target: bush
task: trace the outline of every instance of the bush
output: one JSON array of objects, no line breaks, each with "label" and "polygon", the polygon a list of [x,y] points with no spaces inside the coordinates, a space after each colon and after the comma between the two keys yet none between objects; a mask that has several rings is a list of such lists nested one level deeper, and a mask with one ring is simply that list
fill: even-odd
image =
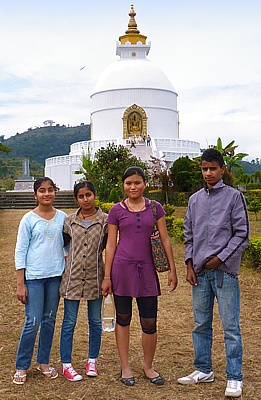
[{"label": "bush", "polygon": [[188,200],[186,194],[184,192],[180,192],[179,194],[178,192],[177,201],[179,206],[187,206],[188,204]]},{"label": "bush", "polygon": [[261,190],[259,189],[255,189],[257,190],[247,190],[247,198],[252,198],[250,199],[257,198],[261,199]]},{"label": "bush", "polygon": [[175,211],[175,207],[169,204],[165,204],[164,206],[163,204],[163,207],[166,213],[166,216],[173,216],[173,215]]},{"label": "bush", "polygon": [[243,254],[243,258],[242,259],[244,263],[247,267],[252,268],[259,270],[261,269],[261,237],[255,236],[254,237],[250,239],[249,243]]},{"label": "bush", "polygon": [[173,221],[174,236],[177,240],[179,242],[183,243],[185,242],[184,229],[184,219],[182,218],[178,218]]},{"label": "bush", "polygon": [[166,215],[165,217],[167,230],[169,235],[173,237],[174,235],[174,224],[173,226],[175,218],[174,216],[168,216]]},{"label": "bush", "polygon": [[110,209],[114,204],[114,202],[108,203],[104,203],[98,200],[95,202],[96,206],[97,206],[101,208],[103,212],[107,213],[107,215]]},{"label": "bush", "polygon": [[13,179],[9,178],[5,179],[0,180],[0,187],[4,188],[6,190],[12,190],[14,189],[14,185],[15,183]]},{"label": "bush", "polygon": [[250,184],[246,184],[246,188],[248,192],[250,190],[254,190],[258,189],[261,190],[261,183],[248,183]]}]

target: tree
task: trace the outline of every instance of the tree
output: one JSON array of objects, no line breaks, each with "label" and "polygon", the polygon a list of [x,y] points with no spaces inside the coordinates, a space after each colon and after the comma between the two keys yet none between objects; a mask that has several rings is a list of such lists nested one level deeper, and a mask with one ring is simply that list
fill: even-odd
[{"label": "tree", "polygon": [[84,175],[85,179],[85,180],[93,182],[95,178],[94,167],[93,162],[91,159],[90,152],[88,148],[88,153],[85,155],[83,152],[82,159],[82,164],[79,170],[74,171],[75,174]]},{"label": "tree", "polygon": [[245,157],[249,155],[246,153],[235,153],[235,149],[239,146],[235,145],[235,141],[234,140],[227,145],[223,148],[223,146],[221,138],[219,138],[218,137],[216,146],[213,147],[218,150],[223,155],[226,166],[227,169],[230,174],[233,174],[233,170],[236,168],[241,168],[241,165],[237,163],[240,161]]},{"label": "tree", "polygon": [[108,201],[108,199],[112,189],[115,188],[120,199],[123,195],[121,180],[122,175],[127,168],[133,165],[139,166],[147,172],[148,167],[147,164],[142,162],[139,158],[132,156],[131,152],[125,147],[121,145],[110,144],[105,148],[100,148],[95,154],[94,159],[92,162],[88,156],[83,156],[83,161],[82,168],[76,172],[84,175],[86,179],[91,180],[97,190],[98,196],[101,201]]},{"label": "tree", "polygon": [[149,167],[149,177],[148,184],[153,187],[159,188],[161,189],[164,196],[164,201],[167,205],[168,203],[169,181],[170,181],[169,176],[169,172],[165,162],[164,159],[160,159],[153,156],[150,156]]},{"label": "tree", "polygon": [[118,192],[117,192],[116,188],[113,188],[110,193],[108,200],[109,203],[113,202],[116,203],[120,201],[122,199],[119,196]]},{"label": "tree", "polygon": [[193,160],[189,159],[186,155],[186,157],[180,157],[175,161],[170,169],[170,178],[173,183],[174,187],[176,191],[187,192],[195,191],[199,188],[202,187],[203,181],[202,175],[200,169],[199,162],[198,158]]},{"label": "tree", "polygon": [[251,176],[248,174],[243,173],[243,172],[238,170],[238,171],[235,172],[235,182],[234,180],[235,185],[245,185],[250,183],[251,181]]},{"label": "tree", "polygon": [[256,220],[257,222],[258,218],[257,215],[260,210],[261,212],[261,199],[260,199],[256,197],[255,197],[251,199],[248,204],[248,207],[247,207],[250,212],[254,212],[255,214]]},{"label": "tree", "polygon": [[261,181],[261,171],[256,171],[255,173],[251,175],[251,182],[256,183],[260,183]]},{"label": "tree", "polygon": [[9,147],[2,143],[0,143],[0,152],[5,153],[10,153],[12,150],[13,149]]}]

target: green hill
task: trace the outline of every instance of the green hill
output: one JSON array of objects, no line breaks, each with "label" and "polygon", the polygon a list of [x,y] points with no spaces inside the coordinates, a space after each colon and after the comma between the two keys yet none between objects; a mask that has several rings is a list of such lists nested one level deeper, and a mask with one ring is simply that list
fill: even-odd
[{"label": "green hill", "polygon": [[244,173],[249,175],[253,174],[257,171],[261,171],[261,164],[257,164],[253,162],[252,162],[241,161],[237,163],[239,164],[243,167],[244,171]]},{"label": "green hill", "polygon": [[82,124],[80,126],[72,127],[66,127],[65,125],[59,126],[61,125],[43,127],[34,129],[30,129],[26,132],[20,134],[18,133],[14,136],[2,141],[2,143],[13,149],[9,154],[1,154],[0,159],[29,158],[31,163],[32,160],[40,164],[44,167],[44,163],[45,159],[50,157],[69,154],[71,144],[80,141],[90,140],[90,126]]}]

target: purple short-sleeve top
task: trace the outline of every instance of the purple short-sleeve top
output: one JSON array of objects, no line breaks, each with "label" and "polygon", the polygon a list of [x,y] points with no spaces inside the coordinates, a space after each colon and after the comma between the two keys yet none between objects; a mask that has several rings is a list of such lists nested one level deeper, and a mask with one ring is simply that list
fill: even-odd
[{"label": "purple short-sleeve top", "polygon": [[[150,238],[154,224],[154,218],[150,200],[145,197],[145,209],[139,212],[133,212],[128,209],[124,201],[119,202],[112,207],[109,212],[107,222],[118,227],[119,233],[119,238],[112,266],[111,274],[113,289],[113,293],[120,296],[143,297],[160,295],[160,287],[157,273],[154,266],[152,258]],[[160,203],[154,201],[156,208],[157,216],[157,220],[164,216],[165,212]]]}]

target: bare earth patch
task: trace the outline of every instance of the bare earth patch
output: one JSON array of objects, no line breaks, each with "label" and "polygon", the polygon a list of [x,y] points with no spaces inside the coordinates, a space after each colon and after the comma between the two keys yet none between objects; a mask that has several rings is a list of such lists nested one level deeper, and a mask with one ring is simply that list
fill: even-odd
[{"label": "bare earth patch", "polygon": [[[184,245],[173,243],[174,253],[178,271],[179,283],[177,290],[172,295],[167,291],[167,273],[160,274],[162,294],[159,300],[158,343],[155,359],[155,369],[163,375],[166,381],[164,387],[155,387],[143,377],[142,364],[141,335],[135,304],[131,332],[130,356],[136,383],[135,387],[125,387],[119,380],[120,369],[115,341],[113,333],[104,333],[100,355],[98,362],[99,376],[95,378],[84,377],[82,382],[70,382],[60,375],[57,379],[48,380],[36,370],[37,366],[34,355],[26,384],[20,386],[12,384],[12,377],[15,370],[16,351],[24,319],[24,308],[16,299],[16,277],[14,265],[14,250],[18,225],[26,210],[0,210],[1,295],[0,316],[0,400],[30,399],[39,400],[46,399],[51,400],[110,399],[117,400],[132,399],[175,400],[184,399],[199,400],[212,399],[218,400],[223,399],[226,384],[225,367],[225,354],[222,330],[216,306],[214,320],[213,364],[216,380],[210,384],[199,384],[185,387],[177,384],[177,378],[193,372],[193,349],[191,337],[191,331],[193,327],[193,319],[191,307],[191,287],[185,280],[184,253]],[[254,271],[242,269],[240,274],[241,292],[241,323],[244,346],[244,360],[243,364],[244,382],[244,400],[261,399],[261,377],[260,373],[261,357],[260,347],[261,327],[260,274]],[[73,354],[73,364],[76,370],[83,375],[87,354],[87,329],[86,304],[82,300],[75,335]],[[60,371],[59,340],[63,309],[63,305],[61,300],[58,314],[53,348],[51,354],[51,365]],[[250,214],[252,236],[261,234],[261,221],[254,222],[254,216]],[[179,218],[184,216],[185,208],[177,208],[174,215]],[[65,210],[69,215],[73,210]]]}]

